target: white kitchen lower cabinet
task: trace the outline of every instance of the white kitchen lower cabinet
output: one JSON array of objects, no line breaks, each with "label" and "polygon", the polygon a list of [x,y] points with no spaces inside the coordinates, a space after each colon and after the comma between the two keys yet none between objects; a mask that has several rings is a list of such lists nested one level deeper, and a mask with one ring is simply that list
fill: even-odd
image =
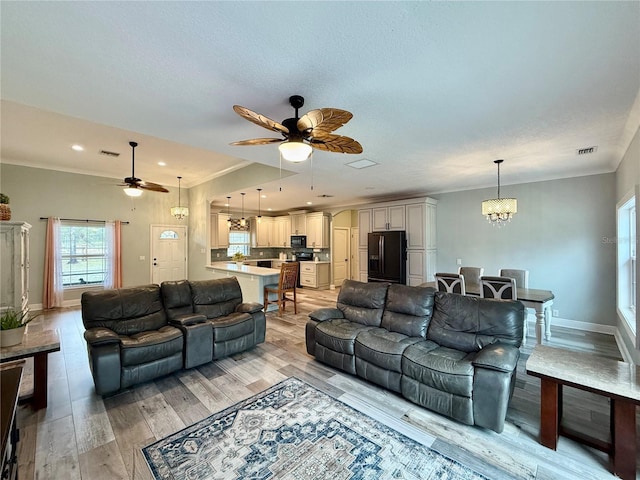
[{"label": "white kitchen lower cabinet", "polygon": [[419,250],[413,251],[409,250],[407,253],[407,285],[412,286],[417,286],[427,281],[424,276],[425,268],[425,250]]},{"label": "white kitchen lower cabinet", "polygon": [[305,287],[321,289],[325,289],[329,287],[330,279],[330,263],[306,262],[300,262],[300,283],[302,287]]}]

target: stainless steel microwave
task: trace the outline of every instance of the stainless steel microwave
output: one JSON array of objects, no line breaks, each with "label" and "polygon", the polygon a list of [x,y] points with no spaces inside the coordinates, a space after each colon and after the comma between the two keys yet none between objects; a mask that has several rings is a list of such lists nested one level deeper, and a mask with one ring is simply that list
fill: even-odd
[{"label": "stainless steel microwave", "polygon": [[306,236],[304,235],[292,235],[290,239],[291,248],[306,248],[307,245],[306,240]]}]

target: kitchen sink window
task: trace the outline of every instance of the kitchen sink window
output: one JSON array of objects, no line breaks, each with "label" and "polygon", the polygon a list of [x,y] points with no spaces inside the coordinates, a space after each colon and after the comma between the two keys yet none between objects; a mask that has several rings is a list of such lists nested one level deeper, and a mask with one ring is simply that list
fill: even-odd
[{"label": "kitchen sink window", "polygon": [[250,232],[248,226],[242,227],[239,220],[232,220],[229,233],[229,246],[227,250],[227,255],[231,257],[236,253],[239,252],[246,256],[250,255]]}]

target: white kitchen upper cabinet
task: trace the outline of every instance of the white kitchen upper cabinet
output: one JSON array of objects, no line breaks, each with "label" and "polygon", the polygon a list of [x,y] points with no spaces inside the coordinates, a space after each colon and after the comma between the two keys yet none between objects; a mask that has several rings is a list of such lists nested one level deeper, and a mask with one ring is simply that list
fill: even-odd
[{"label": "white kitchen upper cabinet", "polygon": [[436,214],[437,208],[435,204],[427,203],[426,205],[427,209],[427,240],[426,249],[433,249],[437,248],[437,244],[436,225]]},{"label": "white kitchen upper cabinet", "polygon": [[372,209],[373,227],[373,231],[396,230],[405,230],[405,205],[393,205],[391,206],[375,207]]},{"label": "white kitchen upper cabinet", "polygon": [[359,248],[368,249],[368,233],[372,232],[372,209],[363,209],[358,211],[358,235],[359,239],[358,244]]},{"label": "white kitchen upper cabinet", "polygon": [[321,212],[314,212],[306,215],[306,226],[307,248],[329,248],[329,226],[330,222],[328,214]]},{"label": "white kitchen upper cabinet", "polygon": [[273,246],[274,238],[274,217],[261,217],[259,223],[257,217],[253,217],[251,220],[251,247],[269,247]]},{"label": "white kitchen upper cabinet", "polygon": [[273,230],[274,236],[273,241],[273,245],[277,247],[281,247],[286,248],[290,247],[291,227],[291,218],[288,216],[281,216],[279,217],[275,217]]},{"label": "white kitchen upper cabinet", "polygon": [[291,231],[291,235],[306,235],[306,214],[290,214],[291,225],[290,229]]},{"label": "white kitchen upper cabinet", "polygon": [[228,218],[226,214],[210,214],[210,248],[214,249],[223,248],[228,248],[229,244],[229,233]]},{"label": "white kitchen upper cabinet", "polygon": [[427,236],[426,225],[426,212],[427,206],[423,203],[416,204],[410,204],[406,206],[407,242],[407,249],[422,249],[426,248],[426,240]]}]

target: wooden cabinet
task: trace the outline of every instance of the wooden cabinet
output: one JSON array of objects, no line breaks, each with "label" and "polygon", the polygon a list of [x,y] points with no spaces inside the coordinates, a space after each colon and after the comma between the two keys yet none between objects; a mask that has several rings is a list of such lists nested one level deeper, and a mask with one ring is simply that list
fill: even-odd
[{"label": "wooden cabinet", "polygon": [[214,249],[223,248],[228,248],[229,244],[229,233],[228,218],[226,214],[210,214],[210,248]]},{"label": "wooden cabinet", "polygon": [[359,238],[358,245],[360,249],[365,248],[363,249],[368,249],[368,233],[372,232],[372,225],[371,221],[372,211],[371,209],[364,209],[358,211],[358,228],[359,226],[358,234]]},{"label": "wooden cabinet", "polygon": [[373,231],[396,230],[405,230],[405,205],[393,205],[386,207],[378,207],[372,208]]},{"label": "wooden cabinet", "polygon": [[292,235],[306,235],[306,214],[290,214],[291,225],[290,230]]},{"label": "wooden cabinet", "polygon": [[279,217],[275,217],[273,231],[273,245],[279,247],[287,248],[290,247],[291,227],[291,220],[289,216],[283,216]]},{"label": "wooden cabinet", "polygon": [[306,226],[307,248],[329,248],[329,228],[330,223],[329,219],[329,215],[322,212],[318,212],[314,213],[306,214]]},{"label": "wooden cabinet", "polygon": [[274,217],[263,217],[258,221],[257,217],[251,218],[251,247],[270,247],[274,245]]},{"label": "wooden cabinet", "polygon": [[5,307],[12,307],[16,310],[27,310],[29,299],[29,234],[31,225],[23,222],[2,221],[0,225],[0,306]]},{"label": "wooden cabinet", "polygon": [[330,280],[330,263],[300,262],[300,286],[320,289],[324,289],[328,288]]}]

